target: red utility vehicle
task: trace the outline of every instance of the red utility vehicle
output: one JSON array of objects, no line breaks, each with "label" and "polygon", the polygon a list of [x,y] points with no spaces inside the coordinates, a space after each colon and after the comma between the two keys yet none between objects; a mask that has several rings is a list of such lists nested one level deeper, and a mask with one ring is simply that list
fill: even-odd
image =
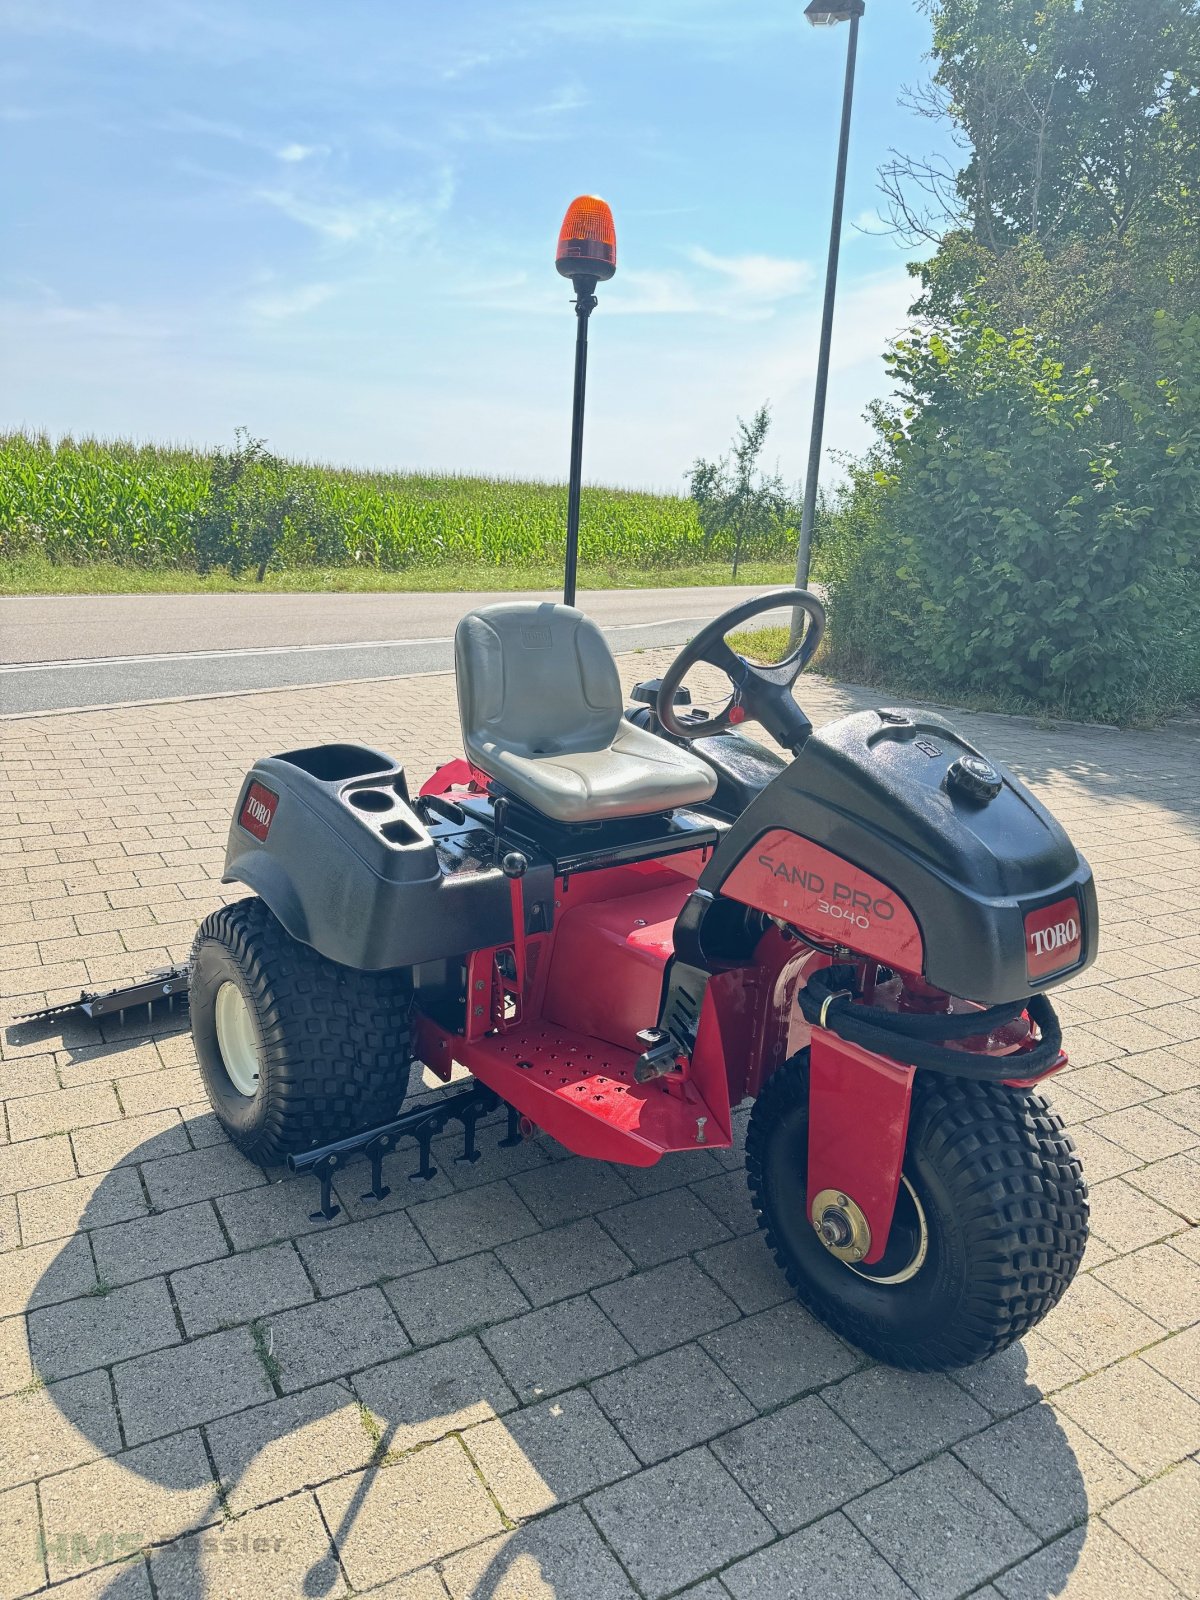
[{"label": "red utility vehicle", "polygon": [[[1071,1140],[1035,1085],[1066,1062],[1048,992],[1094,956],[1098,921],[1091,873],[1060,826],[1023,785],[933,714],[887,708],[853,713],[815,731],[791,694],[825,627],[820,600],[800,589],[763,596],[718,617],[682,650],[663,681],[639,685],[629,712],[602,632],[574,606],[517,602],[468,613],[456,632],[456,669],[465,752],[413,792],[400,762],[354,743],[295,750],[259,761],[245,779],[230,829],[225,875],[255,895],[209,915],[198,932],[189,973],[194,1041],[215,1114],[247,1155],[318,1175],[324,1215],[335,1215],[331,1178],[356,1151],[372,1161],[373,1193],[383,1194],[382,1158],[407,1136],[420,1145],[420,1176],[431,1176],[430,1140],[453,1118],[464,1124],[464,1158],[475,1158],[478,1119],[503,1105],[509,1141],[541,1131],[579,1155],[648,1167],[667,1155],[731,1147],[734,1107],[751,1099],[745,1163],[754,1205],[776,1259],[801,1300],[840,1334],[885,1362],[923,1370],[975,1363],[1017,1339],[1055,1305],[1078,1267],[1086,1238],[1087,1194]],[[729,631],[782,604],[808,613],[803,643],[779,665],[753,664],[725,642]],[[457,1061],[476,1081],[406,1113],[401,1110],[414,1060],[448,1080]],[[715,716],[691,709],[682,679],[701,661],[728,674],[730,699]],[[785,754],[747,738],[746,722],[759,722]]]}]

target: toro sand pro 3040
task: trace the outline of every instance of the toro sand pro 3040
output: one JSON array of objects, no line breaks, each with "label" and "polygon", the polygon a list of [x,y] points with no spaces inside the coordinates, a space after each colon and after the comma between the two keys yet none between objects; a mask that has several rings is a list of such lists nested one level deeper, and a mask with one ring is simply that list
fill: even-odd
[{"label": "toro sand pro 3040", "polygon": [[[225,876],[254,895],[211,914],[198,931],[190,966],[191,1027],[215,1115],[246,1155],[318,1175],[325,1215],[335,1214],[330,1181],[355,1152],[366,1153],[380,1195],[383,1157],[406,1137],[420,1145],[419,1177],[432,1175],[430,1140],[453,1118],[464,1123],[464,1158],[474,1157],[480,1116],[506,1106],[509,1142],[541,1131],[581,1156],[648,1167],[670,1153],[730,1148],[733,1108],[750,1098],[745,1169],[761,1228],[798,1298],[845,1339],[894,1366],[935,1370],[981,1361],[1019,1338],[1055,1305],[1078,1269],[1087,1234],[1087,1193],[1073,1144],[1036,1085],[1066,1063],[1048,990],[1084,968],[1096,952],[1097,910],[1091,873],[1062,828],[1022,783],[933,714],[891,708],[856,712],[815,731],[792,694],[826,627],[820,600],[798,589],[758,597],[716,618],[683,648],[663,680],[639,685],[629,712],[602,631],[572,604],[513,602],[471,612],[458,625],[454,651],[465,757],[442,767],[414,794],[398,760],[353,743],[294,750],[259,761],[245,778],[230,827]],[[577,286],[576,468],[586,316],[613,261],[610,218],[586,207],[567,267]],[[781,605],[805,613],[803,641],[784,662],[758,666],[725,642],[729,631]],[[701,662],[728,675],[731,696],[715,716],[690,707],[682,680]],[[458,1062],[475,1082],[403,1113],[413,1061],[447,1080]],[[785,755],[747,738],[745,723],[758,722]]]}]

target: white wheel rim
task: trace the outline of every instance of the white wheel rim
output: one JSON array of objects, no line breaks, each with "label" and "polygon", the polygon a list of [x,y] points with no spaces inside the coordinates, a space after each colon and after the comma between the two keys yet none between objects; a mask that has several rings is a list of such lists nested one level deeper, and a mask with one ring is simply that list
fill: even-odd
[{"label": "white wheel rim", "polygon": [[238,1093],[251,1099],[257,1091],[259,1082],[259,1053],[256,1033],[249,1006],[240,988],[232,981],[224,981],[218,989],[215,1002],[215,1025],[218,1045],[228,1076]]},{"label": "white wheel rim", "polygon": [[901,1173],[901,1184],[910,1196],[916,1211],[918,1226],[918,1239],[917,1246],[909,1262],[896,1273],[886,1276],[877,1276],[868,1272],[863,1272],[847,1262],[850,1271],[870,1282],[886,1286],[902,1284],[914,1278],[924,1264],[928,1253],[929,1237],[928,1224],[924,1208],[915,1189],[907,1177]]}]

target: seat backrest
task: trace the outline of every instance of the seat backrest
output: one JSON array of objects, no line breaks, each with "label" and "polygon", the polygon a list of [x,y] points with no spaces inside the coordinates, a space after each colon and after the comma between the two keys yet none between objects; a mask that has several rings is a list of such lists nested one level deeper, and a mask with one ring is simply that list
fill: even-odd
[{"label": "seat backrest", "polygon": [[462,730],[468,757],[484,756],[489,745],[526,757],[608,749],[624,712],[617,667],[599,626],[577,609],[560,604],[521,601],[499,604],[468,613],[459,623],[455,638],[456,680]]}]

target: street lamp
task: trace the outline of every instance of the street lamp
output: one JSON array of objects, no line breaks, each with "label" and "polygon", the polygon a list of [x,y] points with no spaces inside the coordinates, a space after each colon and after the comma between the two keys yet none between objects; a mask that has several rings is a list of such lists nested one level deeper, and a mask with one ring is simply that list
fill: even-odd
[{"label": "street lamp", "polygon": [[813,26],[834,26],[843,21],[861,17],[864,11],[864,0],[848,0],[844,4],[828,3],[823,4],[818,0],[806,7],[805,15]]},{"label": "street lamp", "polygon": [[568,498],[566,556],[564,582],[564,604],[575,605],[579,529],[583,425],[586,381],[588,319],[598,303],[594,292],[598,282],[610,280],[616,271],[616,238],[611,208],[601,198],[585,194],[572,201],[563,220],[556,250],[556,268],[560,275],[570,278],[574,288],[577,320]]},{"label": "street lamp", "polygon": [[[846,20],[850,23],[831,229],[809,451],[797,561],[797,588],[807,588],[822,445],[843,211],[859,24],[865,10],[865,0],[812,0],[803,13],[814,27],[832,27]],[[798,611],[794,616],[793,633],[798,633],[804,614]]]}]

